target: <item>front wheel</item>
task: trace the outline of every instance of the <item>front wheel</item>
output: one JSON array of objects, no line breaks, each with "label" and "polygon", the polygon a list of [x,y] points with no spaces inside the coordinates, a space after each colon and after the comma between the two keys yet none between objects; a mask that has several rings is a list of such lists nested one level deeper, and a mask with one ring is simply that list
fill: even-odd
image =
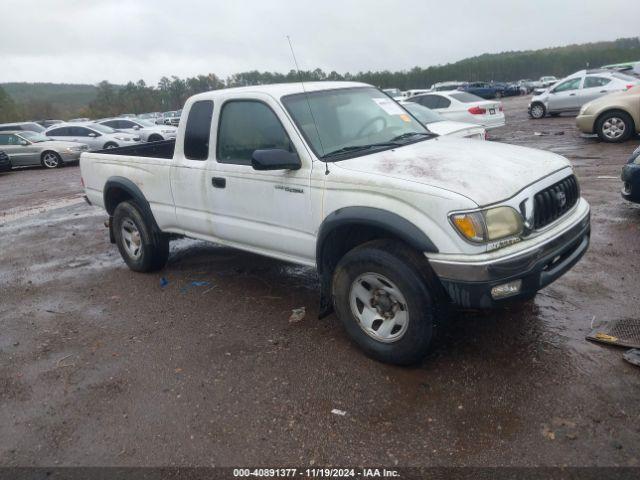
[{"label": "front wheel", "polygon": [[386,363],[404,365],[416,363],[426,355],[436,330],[446,317],[446,300],[441,286],[423,258],[402,243],[386,240],[378,240],[367,243],[348,252],[339,262],[333,275],[332,292],[335,311],[349,335],[367,355]]},{"label": "front wheel", "polygon": [[110,149],[117,148],[118,146],[116,143],[112,142],[108,142],[104,145],[103,149]]},{"label": "front wheel", "polygon": [[51,151],[47,151],[42,154],[41,159],[41,164],[44,168],[53,169],[62,166],[62,161],[60,157],[56,152]]},{"label": "front wheel", "polygon": [[601,117],[598,120],[596,124],[596,131],[601,140],[610,143],[618,143],[623,142],[629,139],[633,132],[634,126],[632,118],[625,112],[621,111],[607,112]]},{"label": "front wheel", "polygon": [[534,103],[531,107],[530,112],[530,116],[535,119],[539,119],[543,118],[546,114],[546,109],[544,105],[540,103]]},{"label": "front wheel", "polygon": [[127,201],[119,204],[116,208],[113,215],[113,230],[117,246],[123,259],[130,269],[140,272],[150,272],[163,268],[167,261],[169,254],[169,241],[167,235],[154,231],[153,227],[143,214],[137,204]]}]

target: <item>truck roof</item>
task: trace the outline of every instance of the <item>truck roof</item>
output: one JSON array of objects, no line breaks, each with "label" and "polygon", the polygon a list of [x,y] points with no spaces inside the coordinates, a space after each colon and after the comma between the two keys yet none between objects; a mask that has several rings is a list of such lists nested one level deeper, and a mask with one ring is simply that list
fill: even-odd
[{"label": "truck roof", "polygon": [[205,99],[212,99],[232,93],[241,92],[267,93],[277,98],[287,95],[306,92],[358,87],[372,87],[368,84],[359,82],[333,81],[317,81],[315,82],[304,82],[304,91],[300,82],[263,85],[258,85],[242,87],[238,87],[215,90],[198,94],[193,97],[200,100]]}]

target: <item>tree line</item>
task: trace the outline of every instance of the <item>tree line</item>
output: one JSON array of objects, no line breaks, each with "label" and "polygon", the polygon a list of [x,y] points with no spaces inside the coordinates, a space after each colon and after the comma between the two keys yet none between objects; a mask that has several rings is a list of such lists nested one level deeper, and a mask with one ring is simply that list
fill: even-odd
[{"label": "tree line", "polygon": [[640,37],[528,51],[517,51],[481,55],[448,64],[394,72],[386,70],[341,74],[335,71],[327,72],[320,69],[299,72],[292,70],[286,73],[253,71],[237,73],[223,80],[213,73],[183,79],[176,76],[162,78],[156,86],[147,85],[143,80],[116,86],[104,80],[97,85],[95,98],[85,106],[73,108],[44,100],[27,102],[15,102],[0,88],[0,121],[85,116],[92,118],[113,116],[125,113],[138,113],[175,110],[181,108],[187,98],[197,93],[224,88],[253,85],[301,81],[347,80],[365,82],[381,88],[395,87],[404,90],[414,88],[427,88],[434,83],[448,80],[471,81],[514,81],[527,78],[534,79],[544,75],[554,75],[562,77],[581,69],[598,67],[606,64],[640,60]]}]

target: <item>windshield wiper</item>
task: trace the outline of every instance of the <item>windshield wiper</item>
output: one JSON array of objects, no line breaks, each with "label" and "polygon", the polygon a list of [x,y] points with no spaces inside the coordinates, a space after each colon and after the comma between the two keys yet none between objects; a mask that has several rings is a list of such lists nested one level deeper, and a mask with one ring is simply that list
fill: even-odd
[{"label": "windshield wiper", "polygon": [[395,141],[404,140],[404,139],[419,135],[420,136],[432,136],[435,134],[431,132],[408,132],[397,136],[392,139],[392,141]]},{"label": "windshield wiper", "polygon": [[328,153],[321,158],[327,158],[347,153],[351,153],[359,151],[366,150],[374,148],[379,148],[399,146],[403,144],[393,141],[388,142],[384,142],[353,146],[346,146]]}]

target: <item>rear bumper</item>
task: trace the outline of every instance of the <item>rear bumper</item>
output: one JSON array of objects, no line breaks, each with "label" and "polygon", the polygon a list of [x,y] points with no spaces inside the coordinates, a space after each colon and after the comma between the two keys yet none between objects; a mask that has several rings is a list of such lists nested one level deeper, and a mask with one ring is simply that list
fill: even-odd
[{"label": "rear bumper", "polygon": [[[590,237],[590,209],[584,200],[584,205],[572,215],[575,219],[560,232],[540,243],[521,252],[500,257],[470,261],[449,261],[439,258],[430,258],[430,264],[454,303],[464,308],[491,308],[512,300],[530,298],[539,290],[553,282],[574,266],[588,249]],[[519,289],[503,296],[494,295],[492,291],[495,287],[512,283],[519,284]]]},{"label": "rear bumper", "polygon": [[640,203],[640,165],[632,163],[624,166],[622,170],[621,178],[623,182],[623,187],[621,193],[622,197],[626,200],[637,203]]}]

